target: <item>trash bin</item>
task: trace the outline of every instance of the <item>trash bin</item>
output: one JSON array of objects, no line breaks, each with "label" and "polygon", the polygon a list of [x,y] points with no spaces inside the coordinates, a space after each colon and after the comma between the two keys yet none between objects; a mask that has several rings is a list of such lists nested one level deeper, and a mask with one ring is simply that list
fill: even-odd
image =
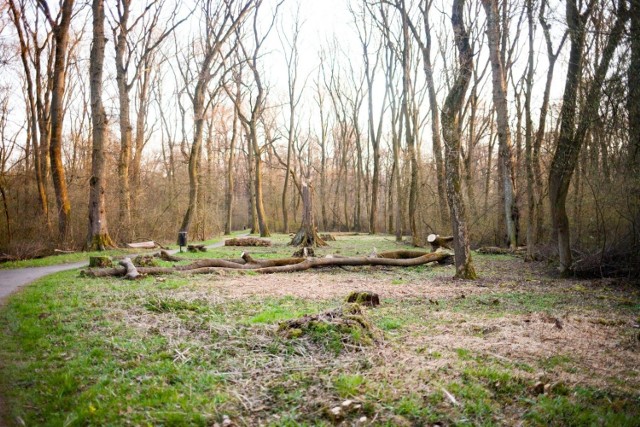
[{"label": "trash bin", "polygon": [[183,246],[187,246],[187,232],[185,231],[180,231],[178,235],[178,245],[179,245],[181,249]]}]

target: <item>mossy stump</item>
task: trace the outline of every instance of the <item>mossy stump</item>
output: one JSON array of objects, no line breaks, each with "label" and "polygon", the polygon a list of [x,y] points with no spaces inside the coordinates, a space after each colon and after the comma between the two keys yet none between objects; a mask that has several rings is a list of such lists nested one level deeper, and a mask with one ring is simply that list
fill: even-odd
[{"label": "mossy stump", "polygon": [[113,262],[110,256],[91,256],[89,259],[89,267],[94,268],[108,268],[112,267]]},{"label": "mossy stump", "polygon": [[354,291],[349,294],[346,299],[346,303],[354,303],[362,305],[362,306],[375,307],[380,305],[379,295],[373,292],[367,291]]},{"label": "mossy stump", "polygon": [[133,264],[138,267],[157,267],[159,264],[156,259],[153,255],[137,255],[133,260]]},{"label": "mossy stump", "polygon": [[368,318],[364,309],[360,304],[352,303],[345,303],[341,307],[312,315],[306,315],[300,318],[284,321],[279,324],[278,332],[289,338],[299,338],[305,336],[315,343],[320,344],[329,350],[338,353],[348,346],[352,348],[354,346],[371,345],[378,341],[379,334]]}]

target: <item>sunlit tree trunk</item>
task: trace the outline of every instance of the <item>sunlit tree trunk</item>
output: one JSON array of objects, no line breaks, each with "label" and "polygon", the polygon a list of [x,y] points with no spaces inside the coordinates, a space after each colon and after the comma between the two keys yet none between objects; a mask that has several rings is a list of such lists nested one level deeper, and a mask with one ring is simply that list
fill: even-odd
[{"label": "sunlit tree trunk", "polygon": [[62,159],[62,134],[64,118],[64,97],[66,82],[66,57],[68,53],[69,31],[73,10],[74,0],[64,0],[61,5],[59,22],[55,22],[49,13],[49,8],[46,0],[39,0],[39,3],[51,25],[55,41],[55,50],[52,87],[51,92],[51,106],[50,110],[51,118],[51,136],[49,150],[52,176],[56,198],[58,213],[58,241],[65,242],[70,236],[70,225],[71,205],[69,199],[64,167]]},{"label": "sunlit tree trunk", "polygon": [[93,0],[92,8],[93,14],[93,37],[90,58],[90,83],[92,122],[93,127],[92,134],[92,164],[89,194],[89,219],[87,243],[88,250],[103,250],[115,246],[110,238],[107,224],[105,200],[105,144],[107,125],[107,119],[102,100],[102,82],[105,47],[104,20],[105,16],[104,7],[104,0]]},{"label": "sunlit tree trunk", "polygon": [[466,209],[461,192],[460,167],[461,135],[461,124],[460,117],[465,95],[470,81],[473,68],[473,53],[470,47],[468,34],[464,25],[463,14],[464,0],[454,0],[451,18],[455,40],[458,51],[458,74],[445,102],[442,115],[443,137],[445,144],[445,172],[447,187],[447,193],[453,230],[456,271],[456,278],[473,279],[477,277],[471,258],[469,243]]}]

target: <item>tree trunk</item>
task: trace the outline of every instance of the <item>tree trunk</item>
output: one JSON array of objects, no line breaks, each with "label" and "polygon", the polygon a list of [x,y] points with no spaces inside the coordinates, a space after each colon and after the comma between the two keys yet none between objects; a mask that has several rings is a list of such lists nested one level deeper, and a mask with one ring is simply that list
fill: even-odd
[{"label": "tree trunk", "polygon": [[[188,232],[191,225],[192,221],[196,214],[199,188],[199,181],[198,176],[200,164],[205,110],[204,99],[207,82],[206,80],[201,80],[197,83],[192,100],[194,111],[194,130],[193,141],[189,158],[188,172],[189,178],[189,197],[188,206],[180,230],[182,232]],[[202,69],[207,70],[209,66],[203,62]]]},{"label": "tree trunk", "polygon": [[582,143],[597,112],[601,95],[601,88],[615,50],[621,38],[627,16],[624,1],[619,4],[615,24],[607,40],[600,63],[596,67],[595,75],[588,87],[585,100],[580,114],[578,126],[575,130],[577,95],[578,87],[582,81],[584,43],[586,35],[585,25],[591,11],[591,6],[581,15],[576,2],[567,0],[566,13],[571,43],[571,47],[561,114],[560,132],[557,145],[551,165],[549,177],[549,195],[553,228],[558,249],[561,273],[566,275],[572,271],[572,261],[569,222],[566,210],[566,200],[573,172],[577,163]]},{"label": "tree trunk", "polygon": [[[407,17],[403,14],[402,20],[403,40],[402,65],[403,65],[403,88],[402,107],[405,123],[405,137],[407,145],[410,163],[410,178],[409,201],[408,212],[409,224],[412,234],[412,244],[419,247],[422,243],[417,227],[416,214],[417,216],[418,180],[418,168],[417,155],[415,145],[415,141],[417,129],[412,129],[412,115],[410,111],[412,103],[410,98],[413,94],[413,90],[411,82],[410,54],[409,47],[410,43]],[[404,10],[404,0],[402,0],[403,8]]]},{"label": "tree trunk", "polygon": [[468,235],[466,210],[461,192],[460,169],[461,133],[461,123],[460,119],[463,102],[471,76],[473,67],[473,55],[469,43],[469,37],[464,24],[463,16],[464,0],[454,0],[451,19],[455,40],[458,50],[458,62],[459,68],[458,75],[446,99],[442,114],[443,136],[445,143],[445,170],[447,186],[447,193],[453,229],[453,243],[455,254],[456,278],[473,279],[477,277],[471,258]]},{"label": "tree trunk", "polygon": [[26,90],[27,95],[28,123],[31,142],[34,158],[34,168],[39,205],[43,219],[48,229],[48,203],[46,189],[46,178],[43,174],[41,150],[38,135],[38,112],[34,95],[35,88],[33,83],[29,61],[29,47],[22,29],[21,16],[22,11],[18,11],[14,0],[8,2],[11,13],[11,17],[18,35],[20,46],[20,56],[25,74]]},{"label": "tree trunk", "polygon": [[489,44],[489,54],[492,67],[493,85],[493,101],[496,111],[499,147],[499,160],[501,164],[501,177],[503,194],[506,231],[510,248],[514,249],[517,245],[517,223],[519,215],[517,206],[511,135],[509,125],[506,82],[504,64],[500,54],[500,32],[497,0],[482,0],[487,16],[487,33]]},{"label": "tree trunk", "polygon": [[129,174],[132,151],[132,126],[130,120],[130,105],[129,92],[131,87],[128,83],[126,55],[128,30],[128,19],[130,11],[130,1],[124,0],[122,4],[122,9],[116,35],[114,30],[116,69],[116,79],[118,91],[119,107],[120,148],[118,163],[118,194],[119,206],[118,221],[121,228],[120,235],[125,241],[130,239],[131,226],[130,185]]},{"label": "tree trunk", "polygon": [[528,41],[529,47],[526,79],[525,96],[525,162],[527,181],[527,227],[526,236],[527,252],[525,260],[532,260],[534,257],[535,243],[535,190],[534,186],[535,180],[533,165],[533,128],[531,106],[531,100],[533,87],[534,69],[534,31],[533,8],[533,0],[527,0],[526,6],[527,10],[528,36]]},{"label": "tree trunk", "polygon": [[[62,134],[64,118],[64,97],[66,82],[66,56],[68,52],[69,29],[73,11],[74,0],[64,0],[61,6],[60,20],[57,24],[51,21],[55,42],[55,50],[50,113],[51,117],[51,136],[49,149],[52,174],[58,212],[58,242],[65,242],[70,236],[70,221],[71,207],[68,193],[64,167],[62,159]],[[39,0],[41,4],[47,4],[43,0]]]},{"label": "tree trunk", "polygon": [[328,244],[318,235],[315,223],[313,209],[313,199],[312,190],[306,179],[304,177],[301,181],[301,194],[303,206],[303,211],[301,227],[292,240],[290,245],[297,246],[312,247],[325,246]]},{"label": "tree trunk", "polygon": [[640,0],[631,0],[630,5],[630,38],[631,52],[628,73],[628,85],[629,89],[628,94],[627,103],[629,118],[629,129],[630,143],[629,158],[632,169],[636,174],[636,180],[640,170]]},{"label": "tree trunk", "polygon": [[110,238],[108,230],[105,206],[105,141],[107,126],[107,118],[102,99],[104,53],[106,40],[104,32],[104,0],[93,0],[92,8],[93,14],[93,37],[90,55],[90,83],[92,122],[93,127],[92,170],[92,175],[89,182],[90,186],[89,195],[89,227],[87,241],[88,250],[103,250],[115,246]]},{"label": "tree trunk", "polygon": [[[234,109],[233,125],[228,157],[227,162],[226,179],[225,210],[225,228],[224,235],[230,235],[232,230],[232,217],[234,198],[234,174],[233,174],[235,167],[235,144],[239,134],[238,121],[239,120],[237,111]],[[237,82],[236,93],[236,100],[239,102],[240,93],[239,82]]]}]

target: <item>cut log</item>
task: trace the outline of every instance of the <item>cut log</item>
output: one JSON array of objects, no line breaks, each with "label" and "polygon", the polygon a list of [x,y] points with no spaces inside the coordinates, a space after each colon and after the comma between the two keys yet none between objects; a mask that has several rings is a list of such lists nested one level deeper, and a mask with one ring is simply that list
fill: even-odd
[{"label": "cut log", "polygon": [[256,238],[252,237],[242,237],[240,238],[234,238],[225,240],[224,246],[249,246],[264,247],[271,246],[271,241],[267,239]]},{"label": "cut log", "polygon": [[153,256],[155,256],[165,261],[176,262],[187,260],[187,258],[180,257],[173,255],[169,254],[167,251],[163,250]]},{"label": "cut log", "polygon": [[431,246],[434,253],[439,248],[452,249],[453,240],[453,236],[448,236],[444,237],[434,234],[430,234],[427,239]]},{"label": "cut log", "polygon": [[139,277],[141,275],[140,274],[130,258],[125,258],[118,263],[126,269],[125,279],[129,280],[133,280]]},{"label": "cut log", "polygon": [[395,251],[388,251],[377,254],[377,256],[381,258],[394,259],[407,259],[416,258],[428,254],[428,252],[421,251],[403,250],[399,250]]},{"label": "cut log", "polygon": [[113,262],[111,258],[107,256],[91,256],[89,259],[89,267],[96,268],[107,268],[112,266]]},{"label": "cut log", "polygon": [[160,246],[154,241],[147,241],[143,242],[129,243],[126,246],[130,248],[139,249],[153,249]]},{"label": "cut log", "polygon": [[498,255],[502,254],[509,255],[515,255],[522,256],[526,254],[526,247],[518,247],[515,249],[497,247],[491,246],[481,247],[475,251],[482,254],[489,254]]}]

